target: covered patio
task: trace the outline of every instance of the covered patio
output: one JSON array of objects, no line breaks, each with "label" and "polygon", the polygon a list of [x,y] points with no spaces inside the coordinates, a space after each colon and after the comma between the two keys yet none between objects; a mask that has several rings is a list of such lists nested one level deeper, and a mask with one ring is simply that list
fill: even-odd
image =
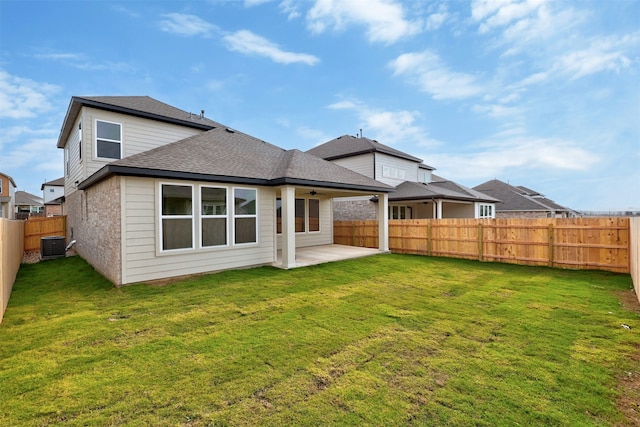
[{"label": "covered patio", "polygon": [[324,263],[344,260],[369,256],[383,253],[387,253],[378,249],[367,248],[334,244],[297,248],[295,254],[295,263],[287,267],[282,264],[282,251],[277,251],[277,259],[273,266],[280,268],[284,268],[288,269],[302,267]]}]

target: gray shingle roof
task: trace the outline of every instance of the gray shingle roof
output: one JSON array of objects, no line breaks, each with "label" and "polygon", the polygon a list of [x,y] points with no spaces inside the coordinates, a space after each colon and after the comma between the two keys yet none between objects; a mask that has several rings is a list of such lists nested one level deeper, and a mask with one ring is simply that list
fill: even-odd
[{"label": "gray shingle roof", "polygon": [[42,198],[27,192],[23,191],[16,191],[14,197],[14,204],[17,206],[45,206]]},{"label": "gray shingle roof", "polygon": [[365,176],[298,150],[285,150],[243,133],[225,128],[215,128],[200,134],[110,163],[80,185],[80,189],[86,188],[102,179],[114,174],[199,180],[213,182],[250,183],[256,185],[281,185],[285,184],[308,185],[339,189],[351,189],[378,192],[391,192],[393,188]]},{"label": "gray shingle roof", "polygon": [[[536,192],[525,187],[516,187],[497,179],[493,179],[477,186],[473,187],[474,189],[482,192],[499,199],[501,203],[496,204],[496,211],[569,211],[571,210],[539,195],[540,193]],[[537,195],[534,197],[530,196],[529,193]]]},{"label": "gray shingle roof", "polygon": [[217,127],[226,127],[221,124],[205,117],[201,117],[200,113],[191,113],[169,105],[147,96],[100,96],[84,97],[72,97],[63,124],[57,144],[58,148],[63,147],[74,125],[77,116],[83,106],[87,106],[108,111],[117,112],[164,122],[178,124],[203,130],[207,130]]},{"label": "gray shingle roof", "polygon": [[46,182],[41,185],[41,190],[44,190],[44,187],[47,186],[64,186],[65,181],[64,177],[62,177],[57,179]]},{"label": "gray shingle roof", "polygon": [[377,152],[383,153],[392,156],[420,163],[422,163],[421,159],[415,157],[365,137],[356,137],[348,135],[344,135],[306,151],[308,153],[326,160],[333,160],[341,158],[350,157],[362,154]]},{"label": "gray shingle roof", "polygon": [[455,200],[473,201],[496,202],[497,200],[492,197],[440,177],[434,176],[434,181],[427,184],[423,183],[406,181],[395,188],[397,190],[389,196],[389,201],[429,199],[433,198]]}]

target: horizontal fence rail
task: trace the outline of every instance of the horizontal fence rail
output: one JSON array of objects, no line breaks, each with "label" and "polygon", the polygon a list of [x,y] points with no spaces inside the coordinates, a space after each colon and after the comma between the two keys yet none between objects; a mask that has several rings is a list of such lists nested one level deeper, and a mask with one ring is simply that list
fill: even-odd
[{"label": "horizontal fence rail", "polygon": [[[432,256],[441,256],[530,265],[543,265],[562,268],[602,270],[625,273],[630,273],[630,241],[629,218],[613,217],[609,218],[519,219],[459,219],[389,220],[389,249],[395,253],[416,254]],[[368,247],[377,247],[378,232],[377,221],[335,221],[334,226],[334,243]]]},{"label": "horizontal fence rail", "polygon": [[24,251],[27,252],[40,250],[41,238],[51,236],[66,236],[66,216],[54,216],[56,217],[40,218],[32,218],[24,222]]}]

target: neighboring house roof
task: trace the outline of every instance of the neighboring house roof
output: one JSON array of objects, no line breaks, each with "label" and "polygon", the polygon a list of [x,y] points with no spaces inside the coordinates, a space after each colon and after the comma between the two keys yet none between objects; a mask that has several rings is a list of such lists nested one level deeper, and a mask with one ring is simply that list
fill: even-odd
[{"label": "neighboring house roof", "polygon": [[492,203],[499,202],[494,198],[482,193],[456,183],[434,175],[434,180],[429,183],[423,183],[406,181],[396,187],[396,192],[389,196],[389,201],[431,199],[450,199],[470,201],[480,201]]},{"label": "neighboring house roof", "polygon": [[415,157],[365,137],[356,137],[348,135],[344,135],[306,151],[306,153],[328,160],[333,160],[341,158],[352,157],[358,155],[377,152],[404,159],[419,163],[423,163],[421,159]]},{"label": "neighboring house roof", "polygon": [[241,132],[225,128],[215,128],[206,132],[135,155],[115,161],[105,166],[79,185],[78,189],[84,189],[112,175],[125,175],[175,179],[185,179],[212,182],[222,182],[274,186],[287,184],[317,186],[328,188],[380,192],[393,192],[392,187],[347,169],[298,150],[285,150]]},{"label": "neighboring house roof", "polygon": [[0,174],[1,175],[2,175],[9,179],[10,183],[12,184],[15,189],[17,186],[14,180],[11,176],[1,173]]},{"label": "neighboring house roof", "polygon": [[24,191],[15,191],[14,204],[17,206],[44,206],[43,199],[39,197]]},{"label": "neighboring house roof", "polygon": [[164,103],[147,96],[107,96],[81,97],[73,96],[70,102],[57,143],[57,148],[63,148],[72,129],[80,109],[84,106],[146,118],[163,122],[176,124],[203,130],[207,130],[217,127],[225,127],[224,125],[204,117],[204,114],[188,112]]},{"label": "neighboring house roof", "polygon": [[64,183],[65,183],[64,177],[63,177],[50,181],[46,182],[41,185],[41,190],[44,190],[44,187],[47,186],[55,186],[64,187]]},{"label": "neighboring house roof", "polygon": [[523,187],[517,187],[496,179],[493,179],[472,188],[494,197],[498,198],[501,202],[496,205],[496,211],[572,211],[570,209],[560,205],[546,198],[536,191]]}]

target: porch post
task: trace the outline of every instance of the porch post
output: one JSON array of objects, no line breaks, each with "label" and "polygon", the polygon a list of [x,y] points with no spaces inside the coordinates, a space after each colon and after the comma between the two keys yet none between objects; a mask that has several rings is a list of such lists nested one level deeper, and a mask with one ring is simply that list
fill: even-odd
[{"label": "porch post", "polygon": [[437,219],[442,219],[442,200],[437,200]]},{"label": "porch post", "polygon": [[388,231],[388,194],[383,193],[378,195],[378,216],[379,247],[380,251],[389,252]]},{"label": "porch post", "polygon": [[290,186],[285,186],[281,188],[281,196],[282,204],[281,208],[282,212],[282,238],[281,242],[282,258],[282,266],[284,269],[295,267],[295,188]]}]

